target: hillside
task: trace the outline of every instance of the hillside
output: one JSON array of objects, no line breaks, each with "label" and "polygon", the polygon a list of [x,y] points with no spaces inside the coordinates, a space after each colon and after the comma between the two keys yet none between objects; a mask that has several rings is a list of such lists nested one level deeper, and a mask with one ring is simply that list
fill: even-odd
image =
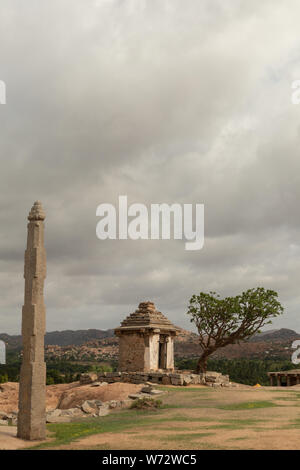
[{"label": "hillside", "polygon": [[[47,359],[61,359],[78,361],[91,360],[106,360],[117,359],[118,355],[118,338],[114,336],[114,329],[104,330],[91,329],[74,331],[70,330],[49,332],[45,335],[46,355]],[[234,345],[230,345],[225,348],[216,351],[212,357],[219,359],[223,358],[232,359],[244,358],[249,359],[280,358],[284,358],[289,359],[291,355],[291,345],[294,340],[300,339],[300,335],[292,330],[283,328],[278,330],[272,330],[266,331],[254,337],[249,341]],[[197,335],[181,328],[175,342],[175,356],[178,358],[190,358],[197,357],[199,353],[198,339]],[[5,334],[0,334],[0,339],[4,340],[7,344],[9,349],[21,349],[21,336],[12,336]]]},{"label": "hillside", "polygon": [[[45,336],[45,346],[51,345],[64,346],[73,345],[78,346],[83,344],[91,340],[99,340],[110,337],[114,335],[114,329],[105,330],[91,329],[86,330],[67,330],[59,331],[47,332]],[[10,335],[3,333],[2,335],[0,332],[0,340],[3,340],[7,345],[8,349],[17,349],[22,347],[22,335]]]}]

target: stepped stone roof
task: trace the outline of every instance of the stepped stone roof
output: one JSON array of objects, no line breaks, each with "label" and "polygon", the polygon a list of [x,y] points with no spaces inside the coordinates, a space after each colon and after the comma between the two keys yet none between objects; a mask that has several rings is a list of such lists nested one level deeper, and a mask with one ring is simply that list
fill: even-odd
[{"label": "stepped stone roof", "polygon": [[129,315],[121,324],[121,329],[127,329],[135,328],[133,329],[142,328],[158,328],[167,330],[172,331],[176,331],[177,329],[161,312],[157,310],[153,302],[148,301],[146,302],[141,302],[139,305],[137,310]]}]

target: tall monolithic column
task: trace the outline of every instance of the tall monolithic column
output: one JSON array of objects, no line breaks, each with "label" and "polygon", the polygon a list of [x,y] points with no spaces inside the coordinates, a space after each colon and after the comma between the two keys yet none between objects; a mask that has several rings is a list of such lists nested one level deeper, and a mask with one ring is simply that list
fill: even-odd
[{"label": "tall monolithic column", "polygon": [[24,271],[25,285],[25,298],[22,315],[23,358],[20,376],[19,403],[18,428],[17,437],[28,440],[38,440],[46,438],[46,365],[44,361],[45,310],[43,289],[46,272],[46,254],[44,246],[44,224],[45,214],[41,204],[38,200],[33,206],[28,217],[29,222],[28,227],[27,248],[25,252],[25,267]]}]

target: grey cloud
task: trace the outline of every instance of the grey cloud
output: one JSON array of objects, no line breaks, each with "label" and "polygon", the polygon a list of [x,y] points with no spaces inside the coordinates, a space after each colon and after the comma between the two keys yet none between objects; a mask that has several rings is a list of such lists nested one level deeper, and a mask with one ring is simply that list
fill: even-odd
[{"label": "grey cloud", "polygon": [[[7,83],[7,105],[0,107],[0,227],[0,331],[19,332],[23,296],[23,254],[26,242],[26,216],[34,200],[41,199],[47,212],[46,229],[48,272],[46,287],[47,329],[113,327],[143,299],[150,299],[178,325],[191,327],[184,313],[191,294],[203,290],[216,290],[226,296],[260,284],[278,290],[286,309],[286,314],[273,325],[300,329],[298,314],[298,289],[300,268],[298,207],[299,195],[299,138],[300,108],[290,104],[290,86],[293,79],[299,79],[298,3],[222,1],[190,1],[183,6],[182,0],[97,0],[54,0],[47,3],[30,0],[23,4],[14,0],[3,0],[0,9],[0,78]],[[96,238],[96,206],[102,202],[117,203],[119,194],[127,194],[129,203],[205,203],[205,247],[199,252],[185,252],[183,242],[165,241],[101,241]]]}]

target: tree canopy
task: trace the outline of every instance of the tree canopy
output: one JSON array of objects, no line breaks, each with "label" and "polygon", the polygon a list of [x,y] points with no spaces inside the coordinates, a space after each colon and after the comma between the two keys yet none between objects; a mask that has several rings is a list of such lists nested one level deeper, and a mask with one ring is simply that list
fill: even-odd
[{"label": "tree canopy", "polygon": [[189,304],[187,314],[191,316],[191,320],[196,326],[198,330],[200,347],[202,352],[197,365],[197,373],[206,371],[207,358],[218,349],[226,346],[230,344],[238,343],[242,340],[247,340],[255,334],[260,332],[261,328],[266,325],[272,323],[270,319],[275,317],[283,313],[283,308],[278,299],[278,294],[272,290],[265,290],[262,286],[254,289],[250,289],[234,297],[227,297],[223,299],[215,292],[206,293],[202,292],[198,295],[193,295]]}]

